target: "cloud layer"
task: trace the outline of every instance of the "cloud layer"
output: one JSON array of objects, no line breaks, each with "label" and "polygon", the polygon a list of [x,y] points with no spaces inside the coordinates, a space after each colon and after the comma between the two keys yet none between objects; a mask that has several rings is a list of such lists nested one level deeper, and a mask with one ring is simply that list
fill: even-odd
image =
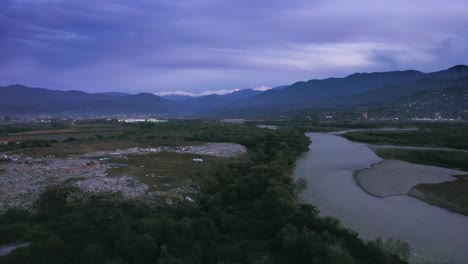
[{"label": "cloud layer", "polygon": [[277,86],[307,79],[346,75],[355,72],[412,69],[430,71],[468,63],[468,6],[465,0],[442,1],[438,0],[393,0],[322,1],[312,0],[283,1],[275,0],[177,0],[113,0],[91,1],[69,0],[1,0],[0,8],[0,85],[15,83],[59,89],[78,89],[92,92],[115,91],[140,92],[155,92],[177,90],[198,94],[208,91],[231,90],[237,87]]}]

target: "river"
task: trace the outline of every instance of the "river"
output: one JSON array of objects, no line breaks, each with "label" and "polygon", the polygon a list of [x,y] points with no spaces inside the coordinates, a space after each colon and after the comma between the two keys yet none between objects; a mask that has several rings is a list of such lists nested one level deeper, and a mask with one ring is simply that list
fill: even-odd
[{"label": "river", "polygon": [[301,194],[301,199],[314,205],[319,209],[321,215],[335,217],[345,226],[359,233],[360,237],[365,239],[386,238],[398,238],[410,244],[412,251],[411,262],[428,260],[446,263],[463,264],[468,263],[468,217],[445,210],[405,195],[379,198],[370,195],[359,187],[353,177],[353,172],[368,167],[382,160],[365,144],[353,142],[337,135],[318,133],[307,133],[311,140],[310,150],[298,160],[294,174],[295,178],[306,178],[308,185],[307,189]]}]

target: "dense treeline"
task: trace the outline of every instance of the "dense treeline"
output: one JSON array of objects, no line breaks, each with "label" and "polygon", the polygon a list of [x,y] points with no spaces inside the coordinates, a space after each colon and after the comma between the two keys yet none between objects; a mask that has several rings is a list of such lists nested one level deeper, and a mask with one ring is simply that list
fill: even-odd
[{"label": "dense treeline", "polygon": [[376,144],[391,144],[396,145],[419,146],[423,146],[442,147],[462,149],[468,149],[468,137],[465,136],[468,134],[468,126],[462,126],[460,127],[435,128],[413,131],[365,131],[349,132],[343,135],[345,137],[350,140]]},{"label": "dense treeline", "polygon": [[282,127],[293,127],[304,132],[327,132],[340,131],[352,129],[372,129],[384,127],[384,125],[380,123],[374,122],[359,122],[351,121],[331,122],[333,121],[324,122],[302,119],[297,118],[297,119],[282,120],[274,121],[252,121],[248,123],[252,124],[267,125],[272,125]]},{"label": "dense treeline", "polygon": [[357,129],[372,129],[395,128],[410,128],[433,129],[445,129],[449,128],[454,129],[468,129],[468,123],[464,122],[443,122],[399,121],[323,121],[309,120],[305,118],[293,118],[295,119],[276,120],[254,121],[249,121],[248,124],[267,125],[272,125],[282,127],[293,127],[304,132],[329,132],[350,130]]},{"label": "dense treeline", "polygon": [[6,124],[0,124],[0,136],[4,136],[9,134],[12,133],[17,133],[31,131],[40,129],[44,129],[51,128],[49,124],[37,123],[8,123]]},{"label": "dense treeline", "polygon": [[429,165],[433,166],[444,167],[466,171],[468,171],[468,152],[458,151],[425,150],[397,149],[385,149],[377,149],[376,152],[377,155],[384,159],[396,159],[418,164]]},{"label": "dense treeline", "polygon": [[248,126],[196,123],[180,123],[176,124],[146,124],[140,129],[174,129],[175,125],[192,131],[190,140],[235,142],[247,145],[251,161],[224,165],[203,176],[200,183],[201,190],[195,203],[183,202],[166,206],[153,207],[141,201],[130,201],[121,199],[115,195],[107,194],[75,200],[68,198],[78,190],[62,188],[46,191],[38,201],[34,212],[19,210],[10,210],[0,217],[0,244],[18,241],[32,241],[32,246],[20,249],[0,259],[0,263],[334,263],[338,264],[359,263],[407,263],[392,252],[382,250],[382,242],[364,242],[353,232],[342,227],[337,220],[330,218],[321,218],[313,205],[298,204],[296,185],[290,175],[295,159],[308,148],[309,139],[295,129],[269,130]]}]

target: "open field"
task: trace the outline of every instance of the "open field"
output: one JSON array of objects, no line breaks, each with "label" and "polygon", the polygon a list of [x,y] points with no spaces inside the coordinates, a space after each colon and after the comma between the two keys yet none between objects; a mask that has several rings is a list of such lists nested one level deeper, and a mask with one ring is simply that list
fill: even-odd
[{"label": "open field", "polygon": [[197,145],[201,144],[200,142],[187,139],[192,133],[177,126],[172,124],[166,125],[162,124],[160,129],[147,129],[134,126],[96,124],[94,125],[77,125],[70,129],[46,130],[36,130],[19,133],[11,133],[7,135],[1,136],[2,140],[13,141],[7,145],[0,145],[0,152],[11,151],[11,154],[23,154],[28,156],[37,157],[53,156],[58,157],[66,157],[70,155],[78,155],[88,153],[94,151],[107,151],[140,147],[166,146]]},{"label": "open field", "polygon": [[[0,157],[0,170],[1,180],[5,185],[0,191],[3,202],[0,207],[4,209],[14,206],[31,206],[41,193],[51,186],[58,185],[77,187],[86,192],[99,192],[108,191],[121,192],[124,197],[140,197],[145,194],[157,195],[163,199],[167,191],[173,195],[194,191],[194,187],[199,186],[204,177],[219,166],[248,161],[247,149],[239,144],[223,143],[205,143],[192,139],[195,133],[185,128],[193,125],[183,121],[172,124],[161,124],[154,128],[141,127],[145,124],[129,126],[125,124],[117,125],[95,124],[77,125],[75,129],[35,130],[13,134],[4,138],[28,137],[29,139],[18,144],[3,145],[1,150],[6,150]],[[203,162],[193,162],[194,158],[203,159]],[[194,122],[193,126],[199,126],[200,122]],[[51,136],[51,140],[44,139]],[[58,141],[61,137],[65,140]]]},{"label": "open field", "polygon": [[[125,158],[120,157],[108,159],[107,163],[116,164],[107,170],[108,176],[117,176],[128,175],[133,176],[143,183],[148,185],[150,191],[163,191],[180,186],[188,186],[200,183],[206,176],[211,174],[213,170],[222,165],[238,163],[248,161],[247,157],[231,158],[223,158],[212,156],[205,156],[192,154],[165,152],[143,155],[130,155]],[[203,159],[203,162],[194,162],[193,159]]]}]

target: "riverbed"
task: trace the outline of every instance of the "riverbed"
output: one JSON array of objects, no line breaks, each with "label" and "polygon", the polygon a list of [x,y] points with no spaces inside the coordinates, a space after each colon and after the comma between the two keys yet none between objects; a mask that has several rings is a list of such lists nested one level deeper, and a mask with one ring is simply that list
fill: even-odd
[{"label": "riverbed", "polygon": [[309,202],[319,209],[321,215],[334,217],[340,220],[343,225],[357,232],[363,239],[388,238],[398,238],[409,243],[412,249],[411,262],[426,260],[459,264],[468,264],[468,217],[431,205],[406,195],[378,198],[367,193],[359,187],[353,176],[353,172],[361,169],[370,168],[372,164],[382,161],[366,144],[353,142],[336,135],[320,133],[307,133],[312,141],[309,151],[298,160],[294,174],[295,178],[306,178],[308,185],[307,189],[302,193],[301,198],[304,202]]}]

